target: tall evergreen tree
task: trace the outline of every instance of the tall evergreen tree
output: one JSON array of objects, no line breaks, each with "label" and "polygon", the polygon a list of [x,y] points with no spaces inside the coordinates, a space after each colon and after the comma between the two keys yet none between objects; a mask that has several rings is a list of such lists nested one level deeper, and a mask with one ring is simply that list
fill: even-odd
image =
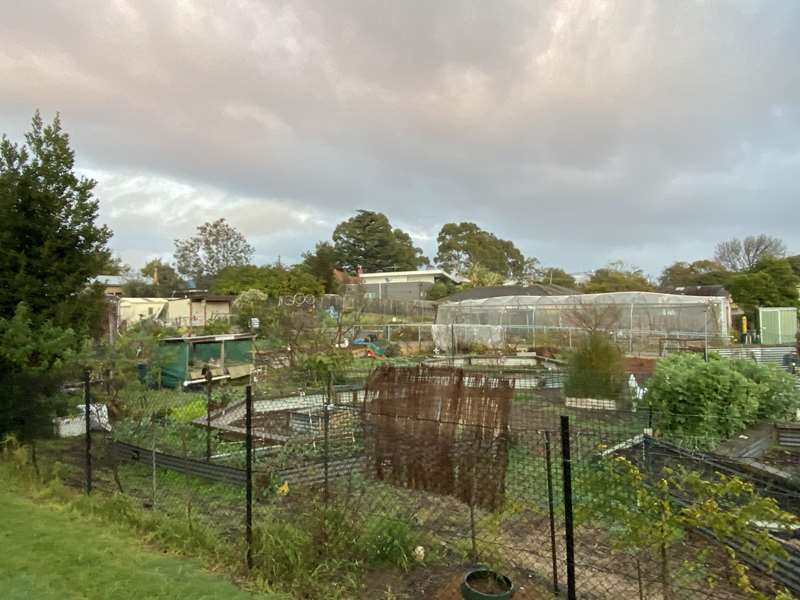
[{"label": "tall evergreen tree", "polygon": [[355,216],[338,224],[333,233],[333,240],[337,258],[341,267],[352,273],[360,267],[367,272],[414,270],[428,263],[420,248],[414,246],[410,236],[400,229],[393,229],[387,217],[381,213],[360,209]]},{"label": "tall evergreen tree", "polygon": [[108,228],[97,224],[98,202],[93,195],[96,181],[77,175],[74,171],[74,152],[70,147],[68,134],[62,130],[60,118],[56,116],[51,124],[45,125],[37,110],[23,145],[13,143],[4,135],[0,141],[0,275],[0,317],[9,318],[13,316],[19,303],[25,302],[34,322],[45,319],[53,320],[57,324],[85,330],[94,325],[102,295],[100,290],[87,289],[90,279],[100,274],[112,260],[107,244],[112,234]]},{"label": "tall evergreen tree", "polygon": [[105,270],[111,259],[107,244],[112,231],[97,224],[98,202],[93,195],[94,181],[74,174],[74,153],[58,116],[47,126],[37,111],[23,145],[13,143],[4,135],[0,141],[0,279],[4,283],[0,288],[0,437],[10,431],[28,440],[46,431],[59,407],[55,393],[80,346],[84,335],[99,324],[103,309],[102,289],[88,285],[91,278]]}]

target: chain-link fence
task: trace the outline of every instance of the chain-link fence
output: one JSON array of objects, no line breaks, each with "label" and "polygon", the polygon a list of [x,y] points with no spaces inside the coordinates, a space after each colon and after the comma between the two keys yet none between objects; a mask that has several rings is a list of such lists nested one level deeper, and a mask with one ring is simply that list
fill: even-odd
[{"label": "chain-link fence", "polygon": [[[39,445],[41,457],[66,463],[66,480],[93,493],[115,493],[175,524],[169,536],[195,536],[199,530],[236,557],[271,589],[289,589],[303,597],[383,598],[390,587],[393,597],[461,598],[464,574],[479,564],[511,578],[517,598],[655,599],[772,597],[782,588],[800,592],[800,559],[781,509],[794,513],[800,506],[800,489],[792,483],[778,483],[736,461],[698,451],[698,440],[662,434],[660,424],[677,416],[653,413],[625,393],[613,405],[563,397],[559,370],[498,368],[481,363],[459,367],[440,364],[360,370],[280,385],[271,377],[245,387],[202,387],[189,393],[144,389],[123,401],[105,395],[102,380],[83,382],[90,434]],[[504,584],[491,578],[475,586],[487,590]]]}]

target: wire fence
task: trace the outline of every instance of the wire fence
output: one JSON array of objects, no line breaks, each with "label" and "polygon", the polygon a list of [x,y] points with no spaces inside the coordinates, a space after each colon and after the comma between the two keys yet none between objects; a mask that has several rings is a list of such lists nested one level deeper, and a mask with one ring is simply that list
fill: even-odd
[{"label": "wire fence", "polygon": [[[66,480],[92,493],[118,493],[190,530],[207,530],[226,542],[248,568],[277,589],[286,575],[288,554],[300,535],[314,550],[294,558],[307,562],[336,559],[404,573],[397,597],[461,598],[464,572],[480,564],[511,578],[517,598],[654,599],[749,598],[756,592],[742,590],[740,564],[746,569],[752,589],[773,596],[783,588],[800,593],[800,554],[784,529],[749,524],[728,528],[724,538],[712,527],[695,526],[690,517],[700,502],[689,493],[688,472],[714,483],[721,474],[752,484],[761,498],[773,498],[784,511],[800,510],[800,485],[778,481],[738,461],[699,450],[705,440],[662,435],[659,425],[666,417],[636,404],[630,396],[617,398],[614,406],[570,401],[561,394],[557,372],[434,364],[341,373],[335,381],[307,380],[279,386],[272,379],[244,387],[213,388],[210,383],[193,392],[144,391],[135,401],[100,403],[102,383],[84,380],[85,434],[40,446],[41,457],[67,464]],[[349,597],[379,598],[384,592],[368,586]],[[730,515],[749,498],[725,496]]]}]

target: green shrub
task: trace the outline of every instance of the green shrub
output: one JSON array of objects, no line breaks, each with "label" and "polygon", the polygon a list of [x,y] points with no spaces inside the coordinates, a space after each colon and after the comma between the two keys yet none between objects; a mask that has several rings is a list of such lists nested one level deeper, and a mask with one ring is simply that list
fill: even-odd
[{"label": "green shrub", "polygon": [[623,366],[623,355],[619,348],[609,339],[608,335],[602,332],[596,331],[590,333],[582,339],[575,351],[568,356],[567,376],[564,385],[564,394],[569,397],[609,399],[617,399],[623,391],[625,382],[625,374]]},{"label": "green shrub", "polygon": [[800,404],[800,397],[790,376],[773,367],[745,361],[732,361],[713,356],[706,363],[700,355],[684,353],[672,355],[659,361],[654,374],[648,384],[646,399],[658,414],[657,424],[662,431],[673,436],[695,438],[697,445],[707,446],[737,434],[760,419],[782,419],[788,417]]},{"label": "green shrub", "polygon": [[758,419],[794,419],[796,410],[800,407],[800,391],[795,384],[795,378],[775,365],[759,364],[753,361],[735,360],[730,362],[735,370],[746,377],[757,385],[758,407]]}]

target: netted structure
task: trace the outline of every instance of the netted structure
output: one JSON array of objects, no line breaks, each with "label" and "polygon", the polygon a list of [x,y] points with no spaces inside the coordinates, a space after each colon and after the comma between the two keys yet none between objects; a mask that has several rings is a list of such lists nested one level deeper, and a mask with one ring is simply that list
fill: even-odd
[{"label": "netted structure", "polygon": [[729,337],[731,310],[729,299],[722,297],[689,296],[649,292],[616,292],[612,293],[557,296],[505,296],[440,304],[433,333],[435,345],[440,351],[467,351],[475,347],[498,349],[509,347],[532,346],[572,347],[578,338],[589,331],[607,331],[628,352],[662,352],[671,345],[685,346],[693,343],[701,347],[725,345]]}]

